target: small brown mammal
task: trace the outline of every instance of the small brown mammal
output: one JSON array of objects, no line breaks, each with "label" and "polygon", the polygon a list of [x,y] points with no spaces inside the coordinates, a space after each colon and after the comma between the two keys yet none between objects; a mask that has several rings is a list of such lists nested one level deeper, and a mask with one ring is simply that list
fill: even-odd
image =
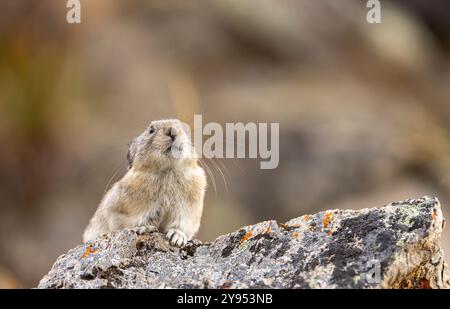
[{"label": "small brown mammal", "polygon": [[146,230],[158,230],[166,235],[172,245],[181,246],[191,239],[199,229],[203,206],[203,201],[207,183],[204,171],[198,164],[195,151],[180,121],[175,119],[153,121],[143,133],[131,142],[128,152],[128,171],[121,180],[114,184],[105,195],[85,231],[83,237],[84,242],[96,239],[100,235],[124,228],[132,228],[139,232]]}]

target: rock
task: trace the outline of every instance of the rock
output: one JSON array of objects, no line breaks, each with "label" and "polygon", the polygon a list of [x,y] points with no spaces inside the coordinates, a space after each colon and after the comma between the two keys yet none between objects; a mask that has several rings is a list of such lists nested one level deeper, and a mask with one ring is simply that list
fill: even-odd
[{"label": "rock", "polygon": [[293,219],[283,224],[275,221],[267,221],[244,227],[233,233],[221,236],[211,243],[202,244],[193,240],[181,249],[171,247],[160,233],[138,235],[132,230],[124,230],[103,236],[95,241],[80,245],[59,257],[48,274],[40,282],[37,288],[269,288],[448,288],[450,284],[449,273],[440,248],[440,240],[445,222],[437,198],[424,197],[389,204],[385,207],[359,210],[330,210]]}]

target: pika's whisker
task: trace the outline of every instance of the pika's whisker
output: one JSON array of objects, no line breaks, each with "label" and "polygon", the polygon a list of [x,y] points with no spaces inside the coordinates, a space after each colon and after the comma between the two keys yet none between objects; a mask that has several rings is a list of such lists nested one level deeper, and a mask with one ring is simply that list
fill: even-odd
[{"label": "pika's whisker", "polygon": [[204,166],[204,168],[209,176],[211,180],[215,194],[217,195],[217,189],[214,177],[209,166],[205,161],[200,158],[199,159],[199,164],[200,162],[203,168]]},{"label": "pika's whisker", "polygon": [[113,171],[113,173],[111,177],[110,177],[108,182],[104,190],[104,194],[105,193],[109,190],[110,186],[114,179],[115,177],[116,179],[117,174],[118,174],[122,167],[122,163],[117,166],[116,167]]},{"label": "pika's whisker", "polygon": [[233,163],[241,172],[245,174],[246,173],[244,169],[240,166],[236,160],[231,160],[232,163],[233,161]]},{"label": "pika's whisker", "polygon": [[228,176],[229,181],[231,181],[231,177],[226,166],[217,158],[215,158],[216,162],[220,164],[222,166],[224,173],[225,171],[226,176]]},{"label": "pika's whisker", "polygon": [[226,192],[228,193],[228,184],[225,176],[224,175],[224,174],[221,169],[217,164],[217,162],[216,164],[217,158],[215,162],[213,159],[210,159],[210,161],[212,164],[217,170],[221,175],[222,179],[223,180]]}]

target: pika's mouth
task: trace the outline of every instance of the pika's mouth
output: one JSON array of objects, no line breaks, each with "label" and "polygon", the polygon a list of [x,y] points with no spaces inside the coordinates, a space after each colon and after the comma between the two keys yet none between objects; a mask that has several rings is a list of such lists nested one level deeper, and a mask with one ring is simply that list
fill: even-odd
[{"label": "pika's mouth", "polygon": [[164,152],[164,153],[168,155],[169,154],[173,151],[178,152],[182,152],[182,146],[178,146],[173,144],[169,146]]}]

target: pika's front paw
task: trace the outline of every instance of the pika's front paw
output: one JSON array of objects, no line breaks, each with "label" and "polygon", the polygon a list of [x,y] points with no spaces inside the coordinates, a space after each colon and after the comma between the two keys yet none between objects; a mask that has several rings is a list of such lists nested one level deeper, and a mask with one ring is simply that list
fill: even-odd
[{"label": "pika's front paw", "polygon": [[176,229],[170,229],[167,233],[166,235],[172,245],[180,247],[183,246],[187,243],[187,237],[183,231]]},{"label": "pika's front paw", "polygon": [[157,232],[158,230],[155,226],[149,225],[145,226],[141,226],[135,227],[130,230],[134,231],[137,235],[144,235],[142,234]]}]

